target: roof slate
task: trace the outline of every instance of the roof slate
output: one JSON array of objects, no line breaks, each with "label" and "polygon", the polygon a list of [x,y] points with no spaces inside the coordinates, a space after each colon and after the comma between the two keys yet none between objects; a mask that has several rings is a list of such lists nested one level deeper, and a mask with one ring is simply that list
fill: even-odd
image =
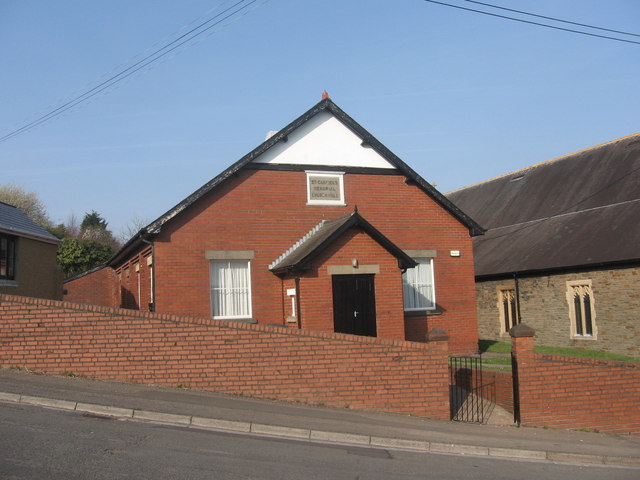
[{"label": "roof slate", "polygon": [[37,224],[15,206],[0,202],[0,231],[12,234],[18,236],[26,237],[41,240],[50,243],[59,243],[59,239]]},{"label": "roof slate", "polygon": [[452,201],[488,230],[483,237],[473,238],[477,277],[637,261],[640,256],[640,133],[638,133],[454,191],[446,194]]},{"label": "roof slate", "polygon": [[369,223],[357,212],[332,220],[323,220],[301,239],[269,266],[269,270],[275,273],[280,273],[290,269],[301,270],[310,268],[310,262],[336,239],[349,229],[355,227],[360,227],[398,259],[401,268],[413,268],[417,263]]}]

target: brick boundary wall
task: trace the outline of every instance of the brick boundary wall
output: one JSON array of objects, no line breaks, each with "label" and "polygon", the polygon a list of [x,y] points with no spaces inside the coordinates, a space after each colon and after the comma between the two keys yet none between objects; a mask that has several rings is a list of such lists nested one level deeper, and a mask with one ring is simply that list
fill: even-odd
[{"label": "brick boundary wall", "polygon": [[[510,371],[505,371],[489,370],[483,366],[482,373],[481,387],[478,392],[485,399],[493,402],[508,411],[514,413],[513,398],[513,390],[512,375]],[[462,375],[466,378],[469,385],[476,385],[476,380],[474,372],[468,369],[460,368],[453,372],[450,366],[449,374],[451,378],[457,375]]]},{"label": "brick boundary wall", "polygon": [[491,385],[491,387],[495,396],[493,401],[499,406],[512,413],[514,409],[513,404],[513,391],[512,376],[510,371],[496,371],[483,369],[483,383],[486,385]]},{"label": "brick boundary wall", "polygon": [[570,357],[534,353],[533,329],[523,326],[530,331],[520,337],[515,331],[519,326],[511,330],[513,351],[516,356],[519,382],[520,416],[523,425],[590,430],[611,433],[640,434],[640,363],[618,362],[584,358]]},{"label": "brick boundary wall", "polygon": [[252,325],[71,303],[5,295],[0,295],[0,366],[25,368],[38,372],[57,374],[67,372],[97,378],[172,386],[187,386],[197,389],[288,401],[409,414],[445,420],[449,420],[448,341],[420,343],[257,325]]}]

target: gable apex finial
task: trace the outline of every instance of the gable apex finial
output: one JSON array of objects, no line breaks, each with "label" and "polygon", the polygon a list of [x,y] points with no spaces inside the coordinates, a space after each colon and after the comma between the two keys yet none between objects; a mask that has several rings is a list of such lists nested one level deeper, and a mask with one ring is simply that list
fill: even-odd
[{"label": "gable apex finial", "polygon": [[323,99],[321,100],[330,99],[330,97],[327,91],[325,90],[323,90],[321,98]]}]

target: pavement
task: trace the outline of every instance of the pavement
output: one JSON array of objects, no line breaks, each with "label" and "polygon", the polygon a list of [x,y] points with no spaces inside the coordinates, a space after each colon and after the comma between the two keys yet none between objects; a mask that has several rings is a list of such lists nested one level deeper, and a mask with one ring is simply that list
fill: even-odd
[{"label": "pavement", "polygon": [[497,407],[486,425],[432,420],[417,417],[347,409],[342,409],[233,396],[218,393],[71,377],[39,375],[12,369],[0,369],[0,403],[22,404],[73,411],[84,415],[112,417],[123,420],[152,422],[193,428],[321,442],[458,455],[503,458],[559,463],[613,465],[640,469],[640,436],[522,427],[513,426],[509,415]]}]

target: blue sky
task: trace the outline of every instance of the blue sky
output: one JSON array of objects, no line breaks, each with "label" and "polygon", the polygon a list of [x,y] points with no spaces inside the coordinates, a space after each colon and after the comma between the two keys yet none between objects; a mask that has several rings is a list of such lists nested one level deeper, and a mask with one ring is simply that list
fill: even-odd
[{"label": "blue sky", "polygon": [[[141,71],[83,104],[30,131],[0,143],[0,184],[13,182],[39,194],[54,222],[66,221],[71,212],[99,211],[116,235],[135,217],[153,220],[263,141],[267,131],[281,128],[316,103],[325,88],[335,102],[427,180],[443,192],[639,131],[640,46],[568,33],[471,13],[417,0],[269,0],[257,0],[255,10],[168,59]],[[0,79],[0,137],[101,83],[110,74],[133,64],[155,43],[165,44],[188,30],[180,30],[194,20],[205,21],[220,10],[205,13],[222,3],[218,0],[153,0],[90,2],[83,0],[1,0],[0,5],[0,37],[2,68]],[[499,6],[640,34],[640,1],[628,0],[494,0]],[[444,0],[467,7],[489,9],[460,0]]]}]

